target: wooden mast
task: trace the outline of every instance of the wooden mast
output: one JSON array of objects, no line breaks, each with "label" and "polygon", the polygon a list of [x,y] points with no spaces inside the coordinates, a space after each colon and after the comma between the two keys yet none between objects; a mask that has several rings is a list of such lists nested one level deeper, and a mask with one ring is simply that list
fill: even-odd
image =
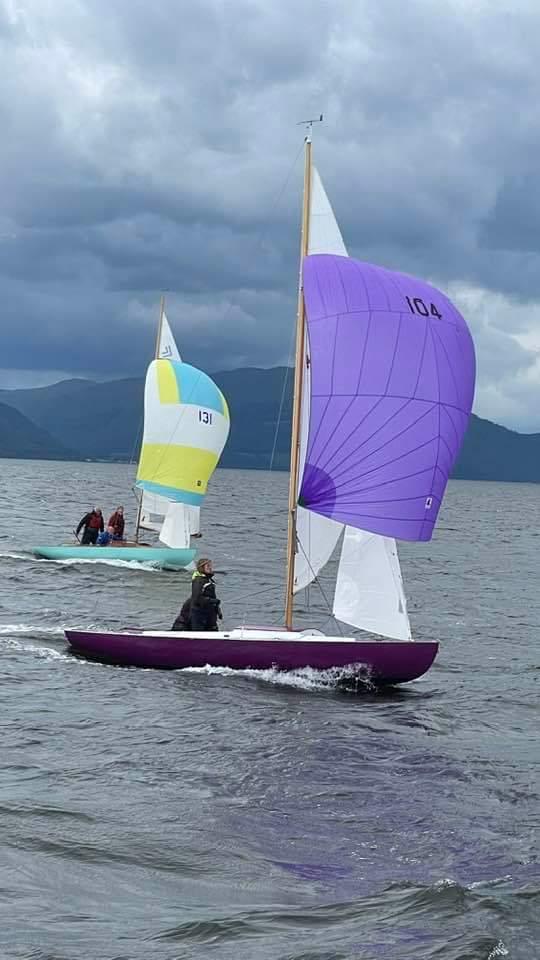
[{"label": "wooden mast", "polygon": [[288,630],[292,630],[293,616],[294,568],[297,543],[296,529],[297,525],[297,504],[300,458],[301,401],[303,384],[305,341],[305,312],[302,275],[303,259],[308,253],[311,192],[311,153],[312,147],[311,130],[312,124],[310,120],[305,142],[304,182],[301,239],[296,336],[295,370],[292,424],[290,481],[289,488],[288,519],[287,564],[285,613],[285,625]]},{"label": "wooden mast", "polygon": [[[160,343],[163,323],[165,299],[163,294],[160,299],[160,310],[158,326],[155,349],[155,354],[154,359],[159,359]],[[135,533],[135,542],[138,543],[139,539],[140,524],[142,512],[143,497],[143,493],[141,490],[141,495],[138,506]]]}]

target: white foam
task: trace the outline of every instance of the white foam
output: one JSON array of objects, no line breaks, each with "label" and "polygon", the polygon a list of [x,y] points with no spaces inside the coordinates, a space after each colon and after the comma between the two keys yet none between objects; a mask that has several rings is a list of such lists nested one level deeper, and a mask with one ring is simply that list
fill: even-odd
[{"label": "white foam", "polygon": [[0,644],[9,650],[18,652],[31,653],[37,657],[47,660],[62,660],[66,661],[74,659],[58,651],[53,648],[36,646],[36,645],[22,642],[13,638],[1,637]]},{"label": "white foam", "polygon": [[477,881],[472,883],[468,885],[468,889],[472,890],[492,887],[495,886],[512,881],[513,877],[510,875],[504,875],[504,876],[491,879],[487,880]]},{"label": "white foam", "polygon": [[144,570],[154,572],[161,572],[161,567],[157,564],[150,561],[141,561],[114,559],[93,559],[77,558],[53,559],[30,557],[24,559],[30,559],[37,563],[41,563],[54,564],[67,567],[78,565],[97,565],[97,564],[131,570]]},{"label": "white foam", "polygon": [[[340,684],[349,681],[354,682],[355,674],[346,668],[335,667],[324,670],[317,670],[310,667],[301,668],[289,671],[282,671],[275,669],[245,669],[241,670],[224,667],[214,667],[207,665],[203,667],[190,667],[182,668],[180,672],[222,676],[227,677],[241,677],[258,680],[272,685],[290,687],[307,691],[313,690],[334,689]],[[361,680],[361,685],[367,689],[373,688],[367,676]]]},{"label": "white foam", "polygon": [[[61,661],[68,662],[72,664],[80,664],[90,666],[102,666],[101,664],[90,661],[80,660],[66,653],[50,647],[43,646],[33,643],[23,642],[10,636],[6,636],[6,625],[0,626],[0,646],[9,651],[24,653],[29,653],[38,658],[47,661]],[[45,629],[41,628],[29,628],[21,629],[25,625],[11,625],[11,633],[18,633],[26,632],[30,634],[35,634],[36,632],[54,634],[63,634],[64,632],[62,628]]]},{"label": "white foam", "polygon": [[448,888],[452,888],[460,886],[458,882],[450,878],[443,878],[435,883],[435,889],[439,890]]},{"label": "white foam", "polygon": [[153,572],[161,572],[161,567],[159,563],[148,561],[129,560],[98,558],[93,559],[83,558],[78,558],[52,559],[35,556],[29,553],[5,552],[0,552],[0,558],[20,560],[41,564],[53,564],[67,567],[77,565],[90,565],[103,564],[108,566],[119,567],[123,569],[147,570]]},{"label": "white foam", "polygon": [[488,956],[487,960],[495,960],[496,957],[505,957],[510,955],[509,952],[502,941],[500,939],[495,946],[490,952]]},{"label": "white foam", "polygon": [[44,627],[43,625],[33,625],[22,623],[15,623],[13,624],[0,624],[0,635],[22,634],[33,635],[37,633],[41,634],[60,635],[64,635],[64,628],[61,626]]}]

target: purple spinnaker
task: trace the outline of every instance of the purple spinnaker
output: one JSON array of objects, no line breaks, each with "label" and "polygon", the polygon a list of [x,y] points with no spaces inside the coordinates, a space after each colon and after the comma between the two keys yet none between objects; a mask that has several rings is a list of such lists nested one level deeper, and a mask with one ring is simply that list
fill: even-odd
[{"label": "purple spinnaker", "polygon": [[473,341],[465,321],[447,297],[431,285],[410,276],[337,255],[314,255],[304,258],[303,279],[311,373],[310,428],[299,503],[315,512],[369,532],[411,541],[430,540],[448,479],[462,443],[474,398],[475,358]]}]

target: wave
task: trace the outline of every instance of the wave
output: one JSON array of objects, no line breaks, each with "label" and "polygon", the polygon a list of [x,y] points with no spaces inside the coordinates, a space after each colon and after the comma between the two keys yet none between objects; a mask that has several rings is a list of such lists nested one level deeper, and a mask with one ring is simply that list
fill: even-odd
[{"label": "wave", "polygon": [[30,553],[18,552],[0,551],[0,559],[12,559],[16,560],[29,561],[36,564],[47,564],[68,567],[78,565],[94,565],[98,564],[103,565],[138,571],[143,570],[151,572],[163,572],[159,565],[150,561],[127,560],[99,558],[94,559],[78,558],[52,559],[37,557]]},{"label": "wave", "polygon": [[[288,671],[281,671],[274,668],[264,669],[247,668],[242,670],[225,667],[216,667],[208,665],[201,667],[182,667],[176,673],[189,673],[228,678],[253,680],[274,686],[285,687],[303,691],[340,690],[351,692],[379,692],[377,688],[371,681],[367,672],[363,675],[359,675],[357,669],[350,667],[337,667],[319,670],[309,667]],[[51,648],[39,646],[34,643],[23,643],[16,636],[34,638],[38,642],[49,638],[64,637],[65,627],[61,625],[48,626],[25,623],[12,623],[0,625],[0,644],[6,648],[23,652],[30,652],[40,657],[65,660],[72,662],[99,662],[86,660]],[[142,670],[145,668],[137,667],[128,669]]]},{"label": "wave", "polygon": [[[155,934],[153,939],[167,941],[210,943],[259,936],[262,930],[274,930],[274,943],[292,929],[314,937],[317,931],[343,928],[345,939],[354,925],[376,924],[379,934],[391,927],[402,933],[412,926],[415,931],[422,921],[427,927],[425,939],[436,948],[429,956],[444,955],[437,947],[445,945],[444,957],[482,956],[487,960],[510,956],[509,949],[499,937],[473,931],[448,939],[449,929],[445,921],[451,924],[462,917],[469,907],[463,901],[467,896],[467,887],[443,881],[443,885],[418,888],[407,886],[392,885],[379,893],[348,901],[267,909],[254,909],[230,916],[217,916],[184,922]],[[290,951],[287,956],[300,958],[331,956],[325,952],[294,954]],[[441,889],[446,891],[447,900],[441,913]],[[437,926],[436,932],[430,924]],[[346,956],[340,953],[335,956]]]},{"label": "wave", "polygon": [[53,648],[40,646],[35,644],[25,643],[13,638],[4,636],[0,638],[0,645],[6,649],[14,652],[31,653],[40,659],[44,659],[50,661],[73,661],[74,658]]},{"label": "wave", "polygon": [[177,672],[184,673],[196,673],[211,676],[215,675],[230,678],[237,678],[241,677],[277,686],[293,688],[304,691],[341,689],[359,691],[376,692],[377,688],[371,681],[367,672],[361,677],[354,668],[342,667],[337,667],[319,670],[309,667],[288,671],[282,671],[274,668],[264,669],[256,669],[248,668],[243,670],[207,665],[203,667],[185,667]]},{"label": "wave", "polygon": [[488,955],[487,960],[496,960],[497,957],[506,957],[510,956],[509,951],[500,939],[495,945]]},{"label": "wave", "polygon": [[[29,653],[40,659],[51,661],[63,661],[74,663],[82,662],[90,664],[90,661],[80,661],[71,654],[52,647],[43,645],[39,642],[64,636],[64,627],[59,625],[53,626],[34,625],[23,623],[15,623],[13,624],[0,624],[0,647],[7,651],[11,651],[15,653]],[[25,642],[21,637],[33,638],[35,642]]]},{"label": "wave", "polygon": [[14,623],[12,624],[0,624],[0,637],[4,635],[18,634],[31,635],[64,635],[64,628],[59,625],[47,627],[42,624],[38,626],[24,623]]}]

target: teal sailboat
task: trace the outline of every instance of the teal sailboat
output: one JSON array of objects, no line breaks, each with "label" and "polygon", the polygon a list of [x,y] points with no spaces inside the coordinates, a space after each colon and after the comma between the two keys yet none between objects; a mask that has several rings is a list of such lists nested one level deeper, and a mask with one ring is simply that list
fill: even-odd
[{"label": "teal sailboat", "polygon": [[[162,297],[155,357],[148,367],[145,386],[143,439],[137,471],[136,486],[140,494],[134,540],[115,542],[105,546],[71,543],[58,546],[38,546],[33,548],[34,556],[51,560],[83,560],[106,561],[115,560],[148,562],[164,568],[181,569],[190,565],[196,554],[190,538],[200,536],[200,508],[206,493],[208,483],[218,463],[229,434],[230,420],[227,403],[221,391],[207,374],[182,361],[165,313]],[[140,542],[142,530],[158,533],[158,544]]]}]

